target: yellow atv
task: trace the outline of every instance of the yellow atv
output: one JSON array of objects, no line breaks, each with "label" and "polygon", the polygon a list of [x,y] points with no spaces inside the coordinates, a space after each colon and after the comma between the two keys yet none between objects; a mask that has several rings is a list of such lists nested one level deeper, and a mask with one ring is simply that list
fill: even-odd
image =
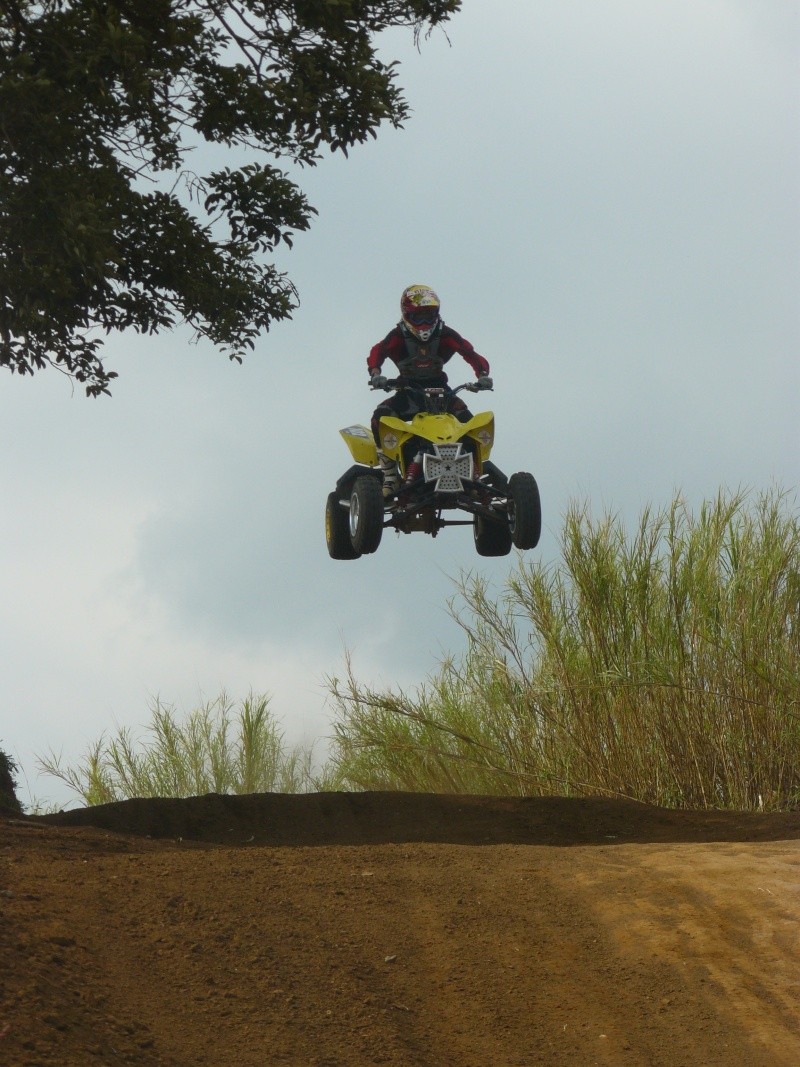
[{"label": "yellow atv", "polygon": [[[538,486],[532,474],[523,472],[506,477],[489,459],[494,437],[494,415],[490,412],[480,413],[463,423],[448,411],[450,399],[461,390],[478,391],[474,382],[451,389],[414,386],[399,378],[386,383],[386,389],[409,391],[414,414],[408,422],[393,416],[383,416],[378,423],[382,454],[395,462],[399,470],[399,486],[386,489],[372,430],[362,425],[351,425],[340,431],[355,462],[338,480],[327,500],[325,528],[328,551],[334,560],[354,559],[377,550],[385,527],[404,533],[420,531],[435,537],[444,526],[472,525],[477,553],[484,556],[506,556],[513,546],[523,550],[537,547],[541,531],[541,510]],[[469,518],[450,518],[454,512],[465,513]]]}]

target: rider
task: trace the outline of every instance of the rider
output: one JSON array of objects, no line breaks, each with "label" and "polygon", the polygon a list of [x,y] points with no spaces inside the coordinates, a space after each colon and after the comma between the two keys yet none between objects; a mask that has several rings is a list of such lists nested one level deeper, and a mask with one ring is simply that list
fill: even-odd
[{"label": "rider", "polygon": [[[388,357],[398,368],[401,381],[424,387],[443,387],[450,393],[444,366],[454,354],[460,354],[476,373],[478,389],[491,389],[493,385],[488,361],[476,352],[472,344],[443,322],[440,316],[440,301],[435,292],[426,285],[416,284],[406,288],[401,295],[401,320],[382,341],[372,347],[367,361],[371,388],[384,388],[388,381],[381,368]],[[388,495],[396,489],[398,474],[396,464],[381,452],[378,424],[382,415],[392,415],[407,420],[418,411],[412,395],[401,390],[382,402],[374,412],[371,425],[378,450],[378,457],[384,477],[384,492]],[[473,417],[463,400],[453,394],[449,403],[449,410],[463,423]]]}]

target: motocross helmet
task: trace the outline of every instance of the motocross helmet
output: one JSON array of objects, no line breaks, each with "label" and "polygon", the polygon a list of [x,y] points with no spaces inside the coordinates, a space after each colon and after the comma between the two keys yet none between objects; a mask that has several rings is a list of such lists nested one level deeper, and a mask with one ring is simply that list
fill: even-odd
[{"label": "motocross helmet", "polygon": [[417,284],[406,287],[401,297],[401,308],[402,322],[412,335],[422,342],[428,341],[440,320],[440,302],[438,297],[432,289],[425,285]]}]

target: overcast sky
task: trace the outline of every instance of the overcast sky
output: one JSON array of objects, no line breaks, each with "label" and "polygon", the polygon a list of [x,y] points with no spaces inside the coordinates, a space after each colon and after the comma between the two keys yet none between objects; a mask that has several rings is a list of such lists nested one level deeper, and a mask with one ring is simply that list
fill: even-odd
[{"label": "overcast sky", "polygon": [[[0,739],[25,772],[22,795],[63,803],[71,795],[53,779],[37,776],[35,755],[54,748],[72,762],[104,731],[145,725],[154,695],[187,711],[203,696],[267,691],[290,740],[325,738],[331,730],[324,675],[341,672],[347,648],[362,679],[385,685],[422,683],[444,651],[460,652],[463,638],[445,611],[454,576],[467,567],[489,574],[499,587],[515,562],[476,557],[469,529],[445,530],[437,539],[387,534],[377,554],[350,563],[329,560],[322,531],[325,497],[350,461],[338,428],[368,420],[376,399],[366,387],[365,356],[397,321],[400,292],[410,282],[430,283],[442,298],[443,317],[489,358],[496,387],[486,402],[498,418],[494,459],[507,473],[530,469],[540,483],[546,528],[537,558],[553,559],[563,509],[574,497],[635,519],[644,504],[666,505],[678,489],[696,506],[723,486],[796,489],[800,481],[800,301],[800,3],[791,0],[465,0],[463,12],[415,51],[408,32],[386,35],[385,56],[402,60],[401,81],[414,113],[406,127],[299,176],[320,217],[280,260],[300,290],[302,305],[292,322],[271,331],[241,368],[181,331],[155,340],[119,336],[106,345],[107,364],[120,373],[111,399],[90,400],[55,371],[29,379],[0,377],[2,568],[0,572]],[[454,385],[472,373],[450,363]]]}]

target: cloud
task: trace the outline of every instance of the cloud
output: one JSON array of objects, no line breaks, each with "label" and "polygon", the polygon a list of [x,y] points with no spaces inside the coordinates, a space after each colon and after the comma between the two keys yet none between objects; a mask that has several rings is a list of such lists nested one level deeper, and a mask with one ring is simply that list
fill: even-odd
[{"label": "cloud", "polygon": [[[112,400],[87,401],[54,372],[28,381],[5,377],[0,402],[3,568],[0,574],[0,625],[7,664],[0,690],[0,736],[32,771],[32,752],[53,746],[75,754],[112,724],[145,722],[151,694],[188,708],[200,693],[269,689],[290,733],[325,732],[329,725],[322,681],[352,649],[358,673],[381,684],[421,682],[443,651],[460,651],[465,639],[445,611],[459,569],[477,567],[500,585],[514,561],[478,559],[468,529],[446,530],[436,539],[387,535],[377,554],[352,563],[331,562],[323,544],[324,499],[350,461],[338,428],[368,420],[376,399],[365,386],[367,350],[397,321],[399,293],[413,280],[437,287],[447,320],[492,361],[497,463],[508,472],[531,469],[541,485],[546,530],[535,559],[553,560],[561,513],[575,495],[634,519],[643,503],[665,504],[677,487],[695,504],[726,485],[800,485],[795,404],[800,387],[798,284],[800,280],[800,149],[796,134],[800,31],[796,3],[610,1],[601,5],[498,1],[465,7],[445,37],[437,33],[416,52],[407,34],[386,35],[386,58],[402,59],[400,79],[414,111],[404,131],[383,130],[376,141],[296,175],[320,216],[277,263],[297,282],[302,302],[293,322],[275,327],[241,368],[180,330],[159,339],[111,338],[108,363],[120,372]],[[468,368],[455,366],[451,378],[464,381]]]}]

